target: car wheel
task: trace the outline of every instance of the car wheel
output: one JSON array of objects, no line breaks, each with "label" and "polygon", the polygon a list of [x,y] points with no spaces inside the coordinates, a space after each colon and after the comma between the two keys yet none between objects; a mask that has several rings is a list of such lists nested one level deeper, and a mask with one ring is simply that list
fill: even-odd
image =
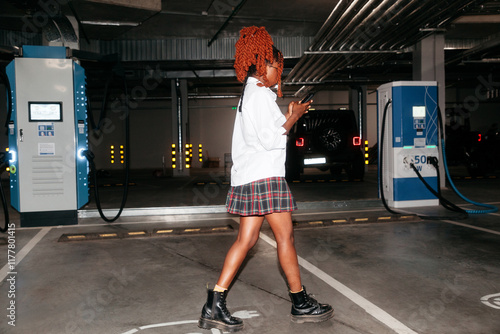
[{"label": "car wheel", "polygon": [[300,164],[300,160],[297,156],[291,155],[287,157],[287,161],[285,165],[286,169],[285,173],[285,177],[287,181],[291,181],[300,179],[300,175],[302,171],[301,165]]},{"label": "car wheel", "polygon": [[364,162],[363,157],[362,155],[358,155],[354,160],[354,161],[350,163],[347,172],[349,180],[353,181],[354,180],[363,180],[365,170],[365,166]]},{"label": "car wheel", "polygon": [[340,177],[340,176],[342,172],[342,166],[339,166],[338,165],[330,167],[330,172],[333,177]]},{"label": "car wheel", "polygon": [[300,178],[300,168],[294,167],[287,167],[285,177],[287,181],[292,181],[301,179]]}]

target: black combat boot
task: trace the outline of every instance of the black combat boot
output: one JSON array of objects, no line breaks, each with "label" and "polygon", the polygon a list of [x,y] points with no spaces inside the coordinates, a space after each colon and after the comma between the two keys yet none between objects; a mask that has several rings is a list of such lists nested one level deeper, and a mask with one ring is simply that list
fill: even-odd
[{"label": "black combat boot", "polygon": [[297,323],[312,322],[320,322],[325,321],[333,317],[334,311],[331,305],[325,304],[321,304],[316,301],[313,297],[307,294],[305,287],[304,286],[302,291],[297,293],[289,293],[292,300],[292,306],[291,311],[292,321]]},{"label": "black combat boot", "polygon": [[232,317],[226,306],[226,300],[227,290],[223,292],[218,292],[208,289],[208,294],[207,301],[202,310],[201,316],[198,323],[199,328],[210,329],[216,328],[224,332],[235,332],[241,330],[243,327],[243,321],[237,317]]}]

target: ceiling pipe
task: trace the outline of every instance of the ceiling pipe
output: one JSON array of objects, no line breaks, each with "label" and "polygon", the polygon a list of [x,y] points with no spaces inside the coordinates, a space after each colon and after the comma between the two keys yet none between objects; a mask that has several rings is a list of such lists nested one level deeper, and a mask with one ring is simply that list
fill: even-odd
[{"label": "ceiling pipe", "polygon": [[365,58],[361,55],[355,55],[352,59],[348,59],[344,57],[338,59],[336,64],[332,64],[332,66],[324,71],[319,73],[320,77],[316,76],[314,79],[318,81],[323,81],[335,72],[339,70],[339,69],[343,69],[347,67],[347,66],[351,64],[358,63],[360,59]]},{"label": "ceiling pipe", "polygon": [[305,55],[307,56],[303,56],[293,68],[286,78],[283,82],[292,81],[301,76],[303,72],[304,72],[313,64],[314,60],[314,56],[309,56]]},{"label": "ceiling pipe", "polygon": [[[387,22],[384,30],[381,34],[388,37],[380,43],[372,43],[368,48],[390,48],[386,45],[394,44],[395,42],[401,44],[397,46],[392,45],[391,49],[400,48],[404,46],[412,45],[422,37],[413,27],[422,27],[429,23],[427,15],[428,11],[433,10],[438,10],[440,3],[433,0],[429,0],[424,3],[414,1],[406,5],[401,10],[394,9],[395,13]],[[424,16],[419,16],[419,12],[425,12]]]},{"label": "ceiling pipe", "polygon": [[[386,45],[393,43],[393,41],[398,41],[406,45],[410,44],[408,41],[409,37],[417,33],[413,29],[414,26],[420,26],[425,24],[417,18],[418,12],[423,12],[427,13],[428,7],[438,6],[440,4],[434,0],[428,0],[424,3],[417,1],[412,1],[401,8],[393,7],[391,13],[385,17],[385,24],[382,25],[383,29],[379,34],[387,37],[381,41],[380,40],[375,43],[372,41],[367,41],[367,43],[372,43],[366,48],[371,49],[385,49],[390,48]],[[394,37],[398,35],[398,39]],[[427,9],[424,12],[423,8]],[[405,38],[400,36],[405,36]]]},{"label": "ceiling pipe", "polygon": [[317,78],[318,81],[322,82],[326,80],[329,77],[336,71],[340,69],[344,69],[348,66],[356,67],[358,65],[363,64],[363,65],[367,64],[366,59],[367,58],[362,56],[364,55],[356,55],[355,57],[349,60],[345,59],[343,59],[337,67],[338,68],[331,68],[330,70],[323,72],[321,77]]},{"label": "ceiling pipe", "polygon": [[[382,17],[385,10],[390,2],[394,2],[391,0],[384,0],[373,6],[373,10],[366,16],[361,21],[358,26],[360,28],[347,31],[347,35],[342,38],[344,42],[340,45],[339,50],[343,50],[351,39],[356,39],[357,35],[359,39],[360,31],[365,35],[366,35],[367,28],[372,28],[378,29],[377,24],[375,24],[376,18]],[[351,44],[350,50],[352,50],[355,44]],[[383,9],[384,11],[380,13]]]},{"label": "ceiling pipe", "polygon": [[465,11],[467,7],[472,6],[477,7],[486,3],[490,2],[492,1],[486,0],[469,0],[469,1],[459,8],[457,10],[456,7],[454,12],[452,9],[451,13],[454,14],[442,21],[437,23],[438,28],[439,27],[462,16],[462,11]]},{"label": "ceiling pipe", "polygon": [[[338,24],[346,19],[346,11],[352,10],[353,6],[359,1],[357,0],[350,3],[345,0],[340,0],[316,35],[308,50],[322,50],[322,43],[335,32],[333,31]],[[303,77],[304,73],[310,71],[310,68],[314,68],[318,62],[324,61],[328,62],[329,58],[322,55],[319,58],[313,55],[306,55],[302,57],[283,82],[293,81]]]},{"label": "ceiling pipe", "polygon": [[[307,54],[311,54],[310,66],[306,68],[303,68],[301,72],[295,75],[294,80],[303,81],[309,81],[324,80],[330,74],[351,64],[356,63],[356,64],[361,62],[364,64],[374,63],[370,59],[378,59],[376,55],[384,55],[381,59],[385,59],[389,55],[402,52],[403,51],[394,51],[328,51],[306,52]],[[322,75],[322,78],[317,76]]]},{"label": "ceiling pipe", "polygon": [[317,61],[316,62],[317,66],[311,67],[309,71],[303,76],[298,80],[303,81],[317,81],[320,74],[332,68],[337,69],[339,65],[344,57],[326,57],[325,55],[326,60],[320,60],[320,58],[316,57]]},{"label": "ceiling pipe", "polygon": [[[443,9],[441,2],[432,1],[428,9],[425,10],[423,14],[412,15],[410,18],[405,20],[408,24],[410,26],[425,28],[425,27],[440,28],[436,25],[442,16],[446,17],[445,21],[456,15],[462,7],[460,1],[451,3]],[[396,30],[391,36],[390,42],[385,43],[380,46],[383,48],[393,48],[412,45],[419,41],[423,36],[417,32],[410,34],[410,38],[406,39],[406,41],[401,41],[405,35],[405,31],[400,32]],[[467,0],[468,4],[471,0]],[[429,13],[434,13],[429,16]]]},{"label": "ceiling pipe", "polygon": [[[408,30],[407,28],[399,26],[398,20],[403,21],[403,18],[409,15],[413,11],[412,6],[416,6],[419,4],[415,2],[404,3],[407,1],[405,0],[399,0],[392,5],[391,5],[389,9],[374,22],[373,25],[376,25],[381,28],[378,34],[380,36],[388,36],[395,29],[404,29]],[[358,48],[363,49],[367,49],[371,50],[376,49],[375,44],[367,45],[372,43],[373,39],[368,39]]]},{"label": "ceiling pipe", "polygon": [[346,57],[334,57],[326,55],[322,55],[318,56],[314,56],[314,64],[308,68],[306,72],[302,76],[297,79],[303,81],[312,81],[316,80],[317,76],[328,68],[333,67],[337,67],[340,60]]},{"label": "ceiling pipe", "polygon": [[346,55],[353,54],[373,54],[388,53],[392,54],[397,53],[403,53],[403,51],[401,50],[332,50],[330,51],[305,51],[304,54],[309,55],[342,55],[342,54]]},{"label": "ceiling pipe", "polygon": [[379,5],[382,0],[372,0],[363,4],[363,6],[359,9],[355,15],[350,21],[348,25],[343,27],[339,33],[335,35],[333,39],[328,42],[330,46],[328,49],[331,50],[335,49],[340,50],[342,49],[341,45],[343,44],[346,39],[346,35],[352,34],[354,30],[357,33],[359,33],[363,20],[365,20],[369,13],[374,11],[374,9]]},{"label": "ceiling pipe", "polygon": [[[325,80],[333,73],[343,69],[347,66],[353,66],[373,64],[377,61],[385,61],[391,54],[407,52],[408,47],[415,45],[428,31],[422,31],[418,28],[426,30],[429,26],[433,29],[442,29],[444,25],[462,14],[464,8],[479,2],[474,0],[463,0],[440,2],[433,0],[398,0],[394,1],[384,0],[368,2],[360,0],[347,2],[340,0],[317,34],[308,50],[286,78],[285,82],[289,83],[306,82],[314,82]],[[374,31],[379,38],[366,38],[362,40],[363,44],[357,45],[357,38],[361,39],[363,30]],[[330,51],[325,50],[327,46]]]},{"label": "ceiling pipe", "polygon": [[462,62],[465,64],[471,63],[472,64],[491,63],[500,63],[500,58],[484,58],[480,60],[463,60]]},{"label": "ceiling pipe", "polygon": [[[305,52],[306,55],[312,55],[306,64],[302,63],[300,61],[290,74],[288,78],[294,81],[299,80],[303,81],[304,77],[317,79],[317,74],[326,69],[329,74],[349,64],[343,59],[338,60],[332,64],[331,56],[333,55],[338,54],[351,55],[355,55],[358,53],[349,51],[345,52],[339,52],[340,50],[331,50],[331,52],[322,52],[322,46],[318,48],[313,45],[310,50]],[[347,12],[352,11],[356,12],[348,16],[346,12],[341,14],[341,19],[337,21],[329,31],[327,37],[334,35],[337,35],[333,41],[326,41],[323,45],[327,44],[337,43],[336,40],[340,41],[339,37],[344,36],[348,32],[355,30],[354,27],[360,20],[366,22],[371,15],[361,8],[355,6],[356,4],[364,6],[368,3],[366,2],[358,2],[356,3],[352,3],[350,7],[346,9]],[[385,50],[369,50],[374,51],[375,54],[388,52],[389,53],[399,52],[401,51]],[[335,28],[343,25],[342,20],[346,20],[350,18],[350,23],[339,30]],[[322,55],[329,56],[331,57],[323,57],[319,58],[314,55]],[[313,68],[313,70],[303,69],[307,64],[309,68]],[[360,52],[368,55],[371,52]],[[387,3],[388,2],[383,0],[381,4]],[[364,18],[360,15],[368,14]],[[299,66],[303,68],[296,70]],[[314,51],[314,49],[318,49],[318,51]]]},{"label": "ceiling pipe", "polygon": [[332,11],[329,16],[320,29],[313,40],[311,44],[310,49],[320,49],[319,44],[324,41],[326,37],[335,26],[335,24],[339,19],[348,6],[348,1],[344,0],[340,0]]},{"label": "ceiling pipe", "polygon": [[[400,5],[403,0],[399,0],[395,2],[392,0],[384,0],[384,2],[382,3],[363,20],[360,25],[360,30],[371,31],[375,29],[379,30],[383,23],[382,19],[386,17],[387,13],[394,13],[395,11]],[[356,30],[352,30],[348,36],[346,36],[346,42],[340,46],[340,50],[346,48],[349,43],[347,42],[351,42],[349,49],[351,50],[356,49],[364,50],[363,45],[367,43],[367,39],[361,43],[356,48],[356,43],[352,43],[351,41],[356,42],[356,37],[359,36],[359,31],[357,28]],[[377,31],[376,35],[380,37],[380,31]],[[369,37],[374,37],[371,33]]]},{"label": "ceiling pipe", "polygon": [[466,58],[471,57],[478,54],[482,54],[486,51],[497,47],[500,46],[500,39],[496,39],[490,40],[475,47],[464,51],[450,59],[446,61],[446,65],[452,65],[462,61]]},{"label": "ceiling pipe", "polygon": [[0,45],[0,53],[9,54],[13,56],[18,56],[21,54],[22,50],[20,47],[16,46],[12,46]]},{"label": "ceiling pipe", "polygon": [[221,31],[222,32],[232,19],[242,7],[247,0],[241,0],[241,2],[234,8],[232,12],[229,16],[216,33],[211,39],[208,43],[208,47],[210,47],[213,42],[217,39],[217,38]]},{"label": "ceiling pipe", "polygon": [[362,84],[377,83],[381,81],[377,80],[363,79],[359,78],[361,79],[339,79],[337,80],[333,79],[322,81],[300,81],[287,83],[287,85],[291,86],[296,85],[304,85],[315,86],[329,84],[351,84],[353,83]]},{"label": "ceiling pipe", "polygon": [[369,0],[354,0],[345,10],[337,21],[332,24],[332,27],[326,36],[324,36],[323,40],[319,42],[319,45],[312,46],[312,49],[318,50],[331,49],[331,45],[330,40],[340,32],[344,29],[344,27],[350,26],[351,21]]}]

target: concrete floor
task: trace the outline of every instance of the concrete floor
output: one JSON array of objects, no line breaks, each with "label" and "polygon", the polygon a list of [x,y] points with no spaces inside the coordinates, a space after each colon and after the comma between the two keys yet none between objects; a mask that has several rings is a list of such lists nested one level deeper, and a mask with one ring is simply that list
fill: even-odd
[{"label": "concrete floor", "polygon": [[[304,285],[319,301],[331,303],[336,310],[333,320],[318,324],[295,324],[290,321],[290,306],[285,283],[278,265],[274,240],[267,224],[263,227],[260,240],[249,256],[230,291],[227,304],[233,314],[244,318],[245,328],[241,333],[331,333],[344,334],[423,333],[500,334],[500,213],[474,215],[464,220],[454,219],[454,214],[431,208],[420,209],[420,214],[445,214],[450,217],[440,220],[423,220],[412,214],[397,219],[387,213],[378,199],[375,171],[369,171],[363,183],[330,179],[328,175],[317,172],[290,186],[300,206],[293,216],[296,223],[295,236]],[[133,176],[126,208],[121,218],[110,225],[97,218],[93,201],[81,211],[78,225],[66,226],[20,228],[17,214],[12,211],[13,235],[0,235],[0,308],[3,312],[0,333],[172,333],[187,334],[220,332],[199,329],[196,324],[206,297],[206,283],[215,284],[225,255],[237,234],[238,220],[224,212],[223,206],[228,186],[222,170],[194,171],[192,177],[183,179],[153,178],[146,172]],[[461,193],[476,201],[500,205],[499,178],[492,176],[484,179],[459,178],[454,181]],[[121,199],[120,189],[111,175],[108,186],[100,188],[104,211],[111,216]],[[445,197],[466,208],[473,208],[449,191],[444,191]],[[10,246],[17,264],[9,269],[8,250]],[[8,324],[10,314],[15,315],[15,327]]]}]

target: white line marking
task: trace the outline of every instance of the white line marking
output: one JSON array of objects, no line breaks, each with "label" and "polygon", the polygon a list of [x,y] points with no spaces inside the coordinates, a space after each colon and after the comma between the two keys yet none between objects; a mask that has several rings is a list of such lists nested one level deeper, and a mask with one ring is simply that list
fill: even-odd
[{"label": "white line marking", "polygon": [[136,333],[145,329],[157,328],[162,327],[172,326],[188,324],[197,324],[199,320],[187,320],[185,321],[180,321],[164,323],[154,324],[142,326],[137,328],[138,329],[133,329],[123,333],[121,334],[131,334]]},{"label": "white line marking", "polygon": [[[51,227],[44,227],[19,251],[17,252],[15,256],[16,262],[16,267],[24,258],[36,245],[51,229]],[[10,272],[9,268],[9,264],[7,263],[0,271],[0,281],[3,281],[9,272]]]},{"label": "white line marking", "polygon": [[135,328],[121,334],[131,334],[136,333],[143,330],[144,329],[156,328],[161,327],[173,326],[191,324],[197,324],[199,320],[183,320],[185,321],[180,321],[166,322],[159,324],[155,324],[142,326],[138,328]]},{"label": "white line marking", "polygon": [[482,303],[488,306],[496,309],[500,309],[500,293],[495,293],[497,294],[493,294],[482,297],[481,300]]},{"label": "white line marking", "polygon": [[132,334],[137,332],[140,330],[134,329],[131,330],[123,333],[121,334]]},{"label": "white line marking", "polygon": [[[147,325],[142,326],[128,331],[121,334],[133,334],[145,329],[158,328],[162,327],[182,325],[189,324],[198,324],[199,320],[186,320],[182,321],[179,321],[163,323]],[[248,319],[260,316],[260,314],[255,311],[242,310],[234,313],[233,315],[240,318],[244,319]],[[223,332],[216,329],[212,329],[212,333],[221,333]]]},{"label": "white line marking", "polygon": [[500,235],[500,232],[489,229],[484,228],[476,226],[458,222],[453,221],[449,220],[443,220],[443,222],[470,228],[493,234]]},{"label": "white line marking", "polygon": [[139,327],[140,330],[154,328],[170,326],[182,325],[187,324],[197,324],[198,322],[198,320],[188,320],[184,321],[180,321],[165,323],[155,324],[143,326]]},{"label": "white line marking", "polygon": [[[379,321],[381,322],[394,331],[399,334],[418,334],[409,328],[386,312],[380,308],[330,276],[306,260],[298,256],[299,264],[304,268],[342,294],[356,304],[362,308],[369,314]],[[275,240],[260,232],[260,238],[275,248],[277,247]]]}]

